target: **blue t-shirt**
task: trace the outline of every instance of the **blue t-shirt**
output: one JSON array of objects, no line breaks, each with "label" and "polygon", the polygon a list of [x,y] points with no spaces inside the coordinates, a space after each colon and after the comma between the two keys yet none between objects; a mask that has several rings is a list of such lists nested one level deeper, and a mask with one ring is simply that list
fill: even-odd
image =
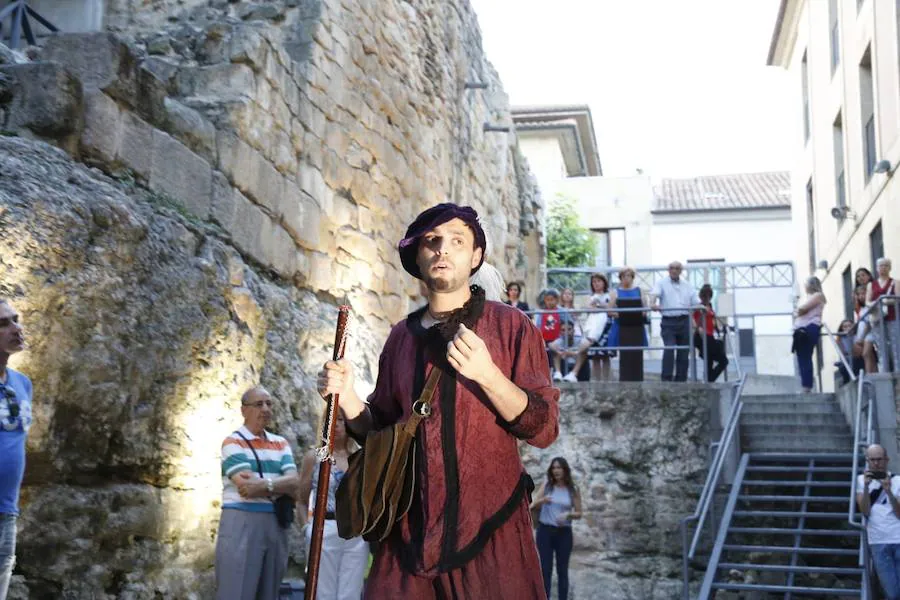
[{"label": "blue t-shirt", "polygon": [[[0,514],[18,514],[18,499],[25,468],[25,439],[32,420],[32,384],[29,378],[18,372],[7,368],[7,382],[0,390],[0,458]],[[16,403],[20,406],[18,416],[12,417],[10,413],[11,406]],[[14,391],[15,396],[11,403],[8,398],[8,390]]]}]

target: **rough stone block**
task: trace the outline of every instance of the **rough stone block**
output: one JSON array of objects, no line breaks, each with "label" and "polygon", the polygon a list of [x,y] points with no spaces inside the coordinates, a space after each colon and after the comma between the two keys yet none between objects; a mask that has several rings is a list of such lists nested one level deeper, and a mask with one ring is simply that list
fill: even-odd
[{"label": "rough stone block", "polygon": [[283,277],[292,278],[297,269],[297,248],[294,241],[289,233],[277,224],[273,224],[271,231],[262,241],[266,264]]},{"label": "rough stone block", "polygon": [[224,184],[220,177],[215,177],[216,183],[211,205],[211,216],[232,238],[236,246],[243,252],[249,255],[259,263],[266,264],[266,252],[264,248],[263,239],[273,233],[274,225],[267,214],[237,190]]},{"label": "rough stone block", "polygon": [[216,131],[214,125],[210,122],[197,111],[183,104],[172,98],[166,97],[164,101],[164,108],[166,112],[166,129],[185,143],[190,148],[210,158],[214,158],[216,149]]},{"label": "rough stone block", "polygon": [[99,89],[113,97],[125,101],[129,101],[134,98],[137,87],[137,59],[125,43],[113,34],[104,32],[92,33],[63,33],[51,36],[46,41],[42,51],[42,58],[66,65],[81,81],[86,90]]},{"label": "rough stone block", "polygon": [[145,180],[149,179],[153,163],[153,137],[154,129],[144,121],[128,111],[123,111],[122,116],[122,131],[118,149],[117,158],[137,175]]},{"label": "rough stone block", "polygon": [[149,183],[152,190],[165,193],[184,205],[190,213],[204,220],[210,216],[210,202],[212,186],[212,169],[207,161],[167,134],[156,130],[153,136],[153,159]]},{"label": "rough stone block", "polygon": [[255,77],[250,67],[242,64],[216,64],[218,65],[182,68],[176,76],[176,86],[180,96],[204,99],[216,102],[244,97],[254,97],[256,90]]},{"label": "rough stone block", "polygon": [[321,211],[314,201],[305,193],[300,190],[294,182],[287,180],[285,187],[285,192],[278,201],[278,210],[281,216],[281,224],[299,246],[310,249],[317,249],[320,243]]},{"label": "rough stone block", "polygon": [[333,268],[334,262],[330,256],[316,252],[310,256],[310,272],[307,281],[308,287],[314,291],[324,291],[330,289],[333,281]]},{"label": "rough stone block", "polygon": [[81,149],[86,156],[110,163],[114,161],[118,152],[122,133],[122,117],[120,109],[115,101],[101,91],[85,92],[84,101],[84,127],[81,137]]},{"label": "rough stone block", "polygon": [[346,162],[343,157],[332,151],[325,152],[322,174],[326,184],[334,190],[349,190],[352,180],[353,174],[353,170]]},{"label": "rough stone block", "polygon": [[328,187],[320,171],[308,165],[301,165],[298,175],[298,181],[301,190],[305,192],[325,211],[324,204]]},{"label": "rough stone block", "polygon": [[255,28],[246,25],[234,26],[234,28],[228,43],[228,56],[231,62],[247,64],[258,70],[264,66],[269,45]]},{"label": "rough stone block", "polygon": [[357,230],[349,227],[343,227],[338,230],[336,235],[338,248],[344,250],[353,256],[362,260],[373,261],[377,256],[378,248],[376,242],[370,237],[363,234]]},{"label": "rough stone block", "polygon": [[276,199],[280,197],[283,192],[284,186],[283,178],[271,164],[257,151],[232,133],[219,131],[217,137],[217,144],[219,160],[219,169],[228,176],[231,181],[237,188],[273,213],[277,214]]},{"label": "rough stone block", "polygon": [[57,139],[73,133],[80,129],[83,116],[83,94],[81,84],[75,76],[59,64],[50,62],[36,62],[27,64],[5,65],[0,68],[0,87],[4,88],[4,96],[11,99],[6,101],[7,120],[5,125],[7,129],[14,130],[22,128],[27,129],[39,135]]}]

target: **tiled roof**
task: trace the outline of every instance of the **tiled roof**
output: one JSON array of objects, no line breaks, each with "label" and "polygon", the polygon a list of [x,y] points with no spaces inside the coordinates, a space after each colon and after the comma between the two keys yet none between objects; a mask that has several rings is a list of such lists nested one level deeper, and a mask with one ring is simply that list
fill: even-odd
[{"label": "tiled roof", "polygon": [[790,207],[790,173],[786,171],[772,172],[708,176],[685,179],[663,179],[655,191],[655,212],[701,211]]}]

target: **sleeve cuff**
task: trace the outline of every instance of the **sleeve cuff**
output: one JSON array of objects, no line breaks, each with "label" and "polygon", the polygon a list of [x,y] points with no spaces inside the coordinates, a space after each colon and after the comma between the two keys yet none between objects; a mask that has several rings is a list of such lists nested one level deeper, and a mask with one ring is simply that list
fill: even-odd
[{"label": "sleeve cuff", "polygon": [[516,417],[511,421],[506,421],[500,417],[497,418],[497,423],[504,429],[519,439],[530,439],[539,433],[544,424],[548,419],[550,407],[548,402],[538,394],[530,391],[526,391],[528,401],[524,410]]}]

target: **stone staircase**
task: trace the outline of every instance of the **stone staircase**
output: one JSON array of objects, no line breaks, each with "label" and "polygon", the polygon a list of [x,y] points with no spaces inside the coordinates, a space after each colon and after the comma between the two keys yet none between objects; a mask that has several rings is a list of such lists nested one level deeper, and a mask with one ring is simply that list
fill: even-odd
[{"label": "stone staircase", "polygon": [[847,523],[853,452],[852,432],[833,394],[803,394],[784,389],[786,382],[763,382],[744,396],[744,406],[740,420],[741,462],[726,504],[722,522],[705,579],[710,593],[703,598],[730,599],[782,598],[794,600],[829,597],[862,598],[863,574],[857,563],[861,533]]},{"label": "stone staircase", "polygon": [[852,432],[835,399],[834,394],[780,394],[773,394],[745,396],[745,402],[741,417],[740,428],[742,451],[753,452],[850,453],[853,441]]}]

